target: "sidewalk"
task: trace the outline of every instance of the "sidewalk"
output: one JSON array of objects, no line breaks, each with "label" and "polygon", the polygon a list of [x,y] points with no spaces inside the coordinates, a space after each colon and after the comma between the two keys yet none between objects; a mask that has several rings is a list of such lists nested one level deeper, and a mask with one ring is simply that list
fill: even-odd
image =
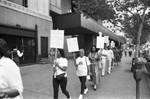
[{"label": "sidewalk", "polygon": [[[87,81],[87,87],[89,88],[89,92],[88,93],[83,99],[135,99],[136,91],[135,87],[136,87],[132,72],[130,72],[131,66],[131,58],[127,57],[129,58],[125,57],[127,58],[123,58],[121,63],[119,63],[119,66],[115,66],[113,69],[111,74],[110,75],[106,74],[104,78],[103,76],[101,79],[101,83],[100,83],[98,88],[97,91],[93,91],[92,84],[92,83]],[[21,67],[21,72],[23,80],[24,88],[24,94],[23,92],[24,99],[53,99],[52,77],[52,70],[49,64],[43,65],[37,64],[35,65],[28,66],[24,67]],[[67,88],[72,97],[72,99],[78,99],[78,97],[80,93],[80,83],[78,78],[76,75],[75,70],[75,66],[74,68],[73,63],[70,59],[69,63],[67,73],[68,71],[68,83]],[[148,84],[145,77],[144,75],[140,83],[141,87],[140,91],[141,93],[141,99],[150,99],[150,91],[148,87]],[[60,88],[59,93],[59,99],[66,99],[66,98],[62,93]]]}]

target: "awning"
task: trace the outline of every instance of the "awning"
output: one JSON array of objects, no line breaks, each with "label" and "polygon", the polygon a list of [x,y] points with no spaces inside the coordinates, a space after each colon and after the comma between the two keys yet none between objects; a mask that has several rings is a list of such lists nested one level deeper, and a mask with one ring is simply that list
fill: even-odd
[{"label": "awning", "polygon": [[118,36],[112,32],[108,30],[108,29],[104,27],[100,24],[91,18],[88,17],[83,14],[79,13],[71,13],[67,14],[64,14],[59,16],[55,16],[53,19],[53,21],[54,25],[53,23],[54,29],[66,30],[65,31],[65,35],[81,34],[90,34],[99,35],[99,32],[102,32],[102,35],[107,36],[109,36],[109,38],[115,41],[122,43],[124,43],[124,40],[122,39]]}]

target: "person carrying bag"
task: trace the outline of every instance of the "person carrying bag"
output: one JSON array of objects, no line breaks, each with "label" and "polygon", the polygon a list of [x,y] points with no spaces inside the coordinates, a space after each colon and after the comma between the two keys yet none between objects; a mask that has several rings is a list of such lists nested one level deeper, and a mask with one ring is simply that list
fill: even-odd
[{"label": "person carrying bag", "polygon": [[53,75],[53,85],[54,95],[54,99],[58,99],[59,84],[61,86],[62,92],[63,93],[66,95],[67,99],[71,99],[69,92],[66,90],[67,84],[67,74],[66,70],[67,70],[68,61],[65,57],[64,50],[62,49],[58,49],[57,53],[57,57],[55,61],[54,60],[53,70],[54,74]]},{"label": "person carrying bag", "polygon": [[88,73],[89,69],[90,71],[89,67],[90,63],[89,59],[85,56],[84,55],[84,49],[80,49],[79,54],[80,54],[79,58],[78,56],[76,60],[74,57],[74,60],[77,72],[76,70],[77,74],[77,77],[78,75],[81,85],[81,89],[80,94],[78,99],[82,99],[84,94],[86,94],[88,92],[88,88],[86,86],[86,81]]}]

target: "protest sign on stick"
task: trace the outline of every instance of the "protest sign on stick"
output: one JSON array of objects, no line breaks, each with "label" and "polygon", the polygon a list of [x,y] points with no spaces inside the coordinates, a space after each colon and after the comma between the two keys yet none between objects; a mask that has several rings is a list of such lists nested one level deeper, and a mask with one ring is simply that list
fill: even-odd
[{"label": "protest sign on stick", "polygon": [[77,37],[73,37],[75,38],[68,38],[67,41],[68,48],[68,52],[75,52],[79,51],[79,49]]},{"label": "protest sign on stick", "polygon": [[97,37],[96,47],[99,48],[104,48],[104,37]]},{"label": "protest sign on stick", "polygon": [[53,48],[58,48],[63,49],[64,43],[64,30],[51,30],[50,35],[50,47]]},{"label": "protest sign on stick", "polygon": [[[50,48],[55,48],[55,61],[57,57],[57,50],[58,48],[63,49],[64,41],[64,30],[51,30],[50,33]],[[55,62],[54,63],[55,65]]]}]

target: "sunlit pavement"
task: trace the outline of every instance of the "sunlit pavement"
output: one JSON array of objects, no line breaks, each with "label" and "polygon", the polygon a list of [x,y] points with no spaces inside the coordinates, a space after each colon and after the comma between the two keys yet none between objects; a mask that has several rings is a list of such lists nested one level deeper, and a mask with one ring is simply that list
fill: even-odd
[{"label": "sunlit pavement", "polygon": [[[130,72],[131,66],[131,62],[132,58],[130,57],[123,57],[121,63],[120,61],[119,66],[114,66],[114,67],[111,72],[111,74],[107,74],[103,77],[101,77],[101,81],[96,91],[93,90],[91,82],[87,81],[87,86],[89,89],[88,93],[85,95],[83,99],[136,99],[135,94],[136,96],[136,88],[135,81],[133,77],[133,74],[134,73]],[[39,64],[35,64],[37,65],[32,65],[19,68],[21,69],[21,71],[24,87],[24,94],[23,92],[24,99],[53,99],[53,95],[52,78],[52,70],[50,64],[45,64],[43,65]],[[80,83],[78,78],[75,73],[75,68],[73,64],[73,61],[69,60],[69,64],[67,72],[68,72],[68,83],[67,88],[72,98],[73,99],[78,99],[78,97],[80,93]],[[140,95],[141,99],[150,99],[150,92],[147,81],[144,75],[143,75],[142,79],[140,82]],[[68,99],[62,93],[60,88],[59,93],[59,99]]]}]

